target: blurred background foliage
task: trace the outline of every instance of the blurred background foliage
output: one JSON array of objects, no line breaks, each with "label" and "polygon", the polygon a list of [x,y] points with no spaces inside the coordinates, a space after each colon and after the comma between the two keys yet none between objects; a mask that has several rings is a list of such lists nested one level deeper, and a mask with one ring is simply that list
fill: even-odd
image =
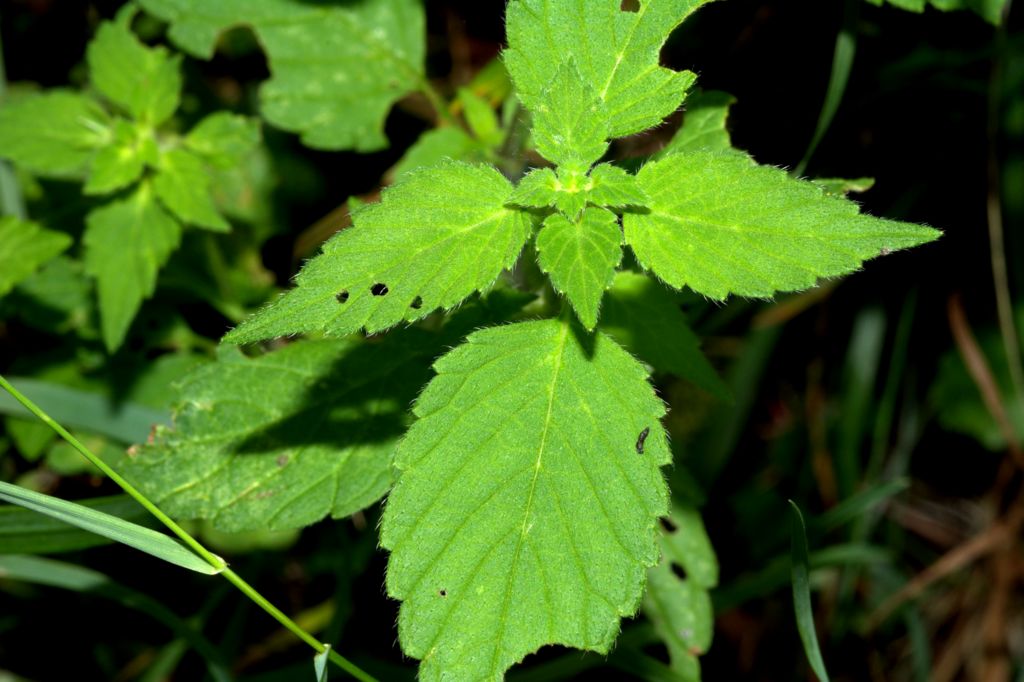
[{"label": "blurred background foliage", "polygon": [[[1024,680],[1024,557],[1021,544],[1024,406],[1019,335],[1024,334],[1024,237],[1024,21],[1016,7],[1000,28],[971,13],[836,0],[730,0],[706,6],[672,37],[663,54],[664,64],[696,71],[701,87],[734,95],[729,124],[733,144],[765,162],[818,178],[874,178],[873,188],[853,195],[872,214],[929,224],[945,231],[940,243],[873,262],[857,275],[772,301],[731,300],[723,306],[684,294],[682,307],[735,398],[727,403],[667,374],[657,376],[679,465],[668,472],[677,498],[700,507],[722,572],[713,596],[715,641],[701,659],[704,679],[790,680],[810,676],[796,632],[789,583],[789,497],[806,513],[818,636],[833,680]],[[288,282],[304,259],[346,222],[352,202],[373,201],[383,184],[431,154],[415,141],[440,122],[426,97],[402,98],[386,118],[387,148],[370,153],[310,149],[295,135],[264,124],[260,146],[242,163],[218,171],[211,184],[215,205],[233,224],[229,235],[188,230],[116,352],[104,347],[91,283],[73,247],[0,298],[0,372],[13,377],[103,456],[113,458],[170,418],[174,380],[211,358],[219,336]],[[192,575],[9,508],[0,509],[0,555],[31,555],[23,561],[0,557],[0,679],[200,679],[291,680],[310,674],[308,652],[222,584]],[[384,554],[376,548],[377,506],[345,520],[324,522],[299,531],[225,534],[196,523],[197,532],[274,602],[383,680],[413,679],[416,667],[399,654],[394,626],[398,605],[383,596]],[[497,56],[503,42],[503,0],[427,0],[427,75],[453,118],[471,117],[480,100],[506,120],[510,93]],[[85,85],[85,45],[120,2],[7,0],[0,7],[0,29],[8,99],[34,89]],[[143,515],[48,431],[1,399],[0,478],[145,523]],[[269,75],[267,60],[250,30],[235,29],[222,36],[212,60],[183,59],[184,90],[173,125],[184,131],[213,110],[259,115],[258,87]],[[668,679],[665,645],[643,616],[625,624],[621,641],[609,658],[547,648],[512,672],[521,679]],[[78,239],[95,200],[74,184],[9,168],[31,219]],[[664,146],[686,114],[682,111],[659,129],[615,143],[617,158],[643,158]],[[135,33],[150,44],[166,44],[166,24],[144,13],[134,20]],[[495,151],[484,116],[463,154],[486,157]],[[829,91],[837,107],[813,154],[806,156]],[[834,53],[850,65],[845,90],[833,70]]]}]

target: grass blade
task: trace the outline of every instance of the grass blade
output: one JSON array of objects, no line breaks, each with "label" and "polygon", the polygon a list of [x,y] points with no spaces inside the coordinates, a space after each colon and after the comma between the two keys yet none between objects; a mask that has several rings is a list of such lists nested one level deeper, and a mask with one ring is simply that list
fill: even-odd
[{"label": "grass blade", "polygon": [[169,536],[94,509],[39,493],[0,480],[0,499],[40,513],[124,544],[178,566],[204,574],[211,575],[218,573],[217,569]]},{"label": "grass blade", "polygon": [[808,552],[805,525],[802,515],[797,505],[790,500],[792,515],[792,563],[791,572],[795,614],[799,633],[808,661],[815,674],[821,682],[829,682],[816,633],[810,593]]},{"label": "grass blade", "polygon": [[[0,510],[0,554],[46,554],[78,550],[108,544],[114,541],[27,509],[14,506],[2,506]],[[151,522],[149,514],[127,495],[116,495],[85,500],[79,503],[87,507],[131,522],[147,525]]]}]

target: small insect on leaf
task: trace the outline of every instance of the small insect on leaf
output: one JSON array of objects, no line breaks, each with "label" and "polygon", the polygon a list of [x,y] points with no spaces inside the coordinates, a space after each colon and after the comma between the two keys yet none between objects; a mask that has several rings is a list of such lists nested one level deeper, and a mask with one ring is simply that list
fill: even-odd
[{"label": "small insect on leaf", "polygon": [[640,433],[637,439],[635,447],[638,454],[643,454],[645,442],[650,432],[650,427],[645,427]]}]

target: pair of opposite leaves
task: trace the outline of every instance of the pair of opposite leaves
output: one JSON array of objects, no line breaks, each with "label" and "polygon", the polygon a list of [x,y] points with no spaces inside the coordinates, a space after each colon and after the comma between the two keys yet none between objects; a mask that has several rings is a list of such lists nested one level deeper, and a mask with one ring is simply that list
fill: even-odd
[{"label": "pair of opposite leaves", "polygon": [[[534,137],[541,152],[560,167],[531,172],[516,189],[494,169],[451,161],[415,172],[355,215],[355,226],[331,239],[298,276],[296,287],[225,337],[236,344],[304,332],[374,332],[457,305],[475,291],[487,289],[516,259],[534,229],[536,210],[549,212],[537,240],[541,264],[590,330],[596,325],[601,296],[616,272],[624,239],[642,266],[673,287],[688,287],[717,300],[731,293],[759,297],[812,286],[818,278],[850,272],[867,258],[934,239],[934,230],[860,215],[856,205],[734,152],[689,151],[648,163],[635,177],[607,164],[588,169],[607,148],[607,139],[646,130],[679,106],[694,78],[658,67],[656,54],[670,31],[702,0],[649,0],[635,13],[620,12],[618,2],[588,3],[588,22],[573,19],[578,1],[515,0],[508,6],[508,66],[522,101],[534,115]],[[403,601],[398,625],[404,651],[422,660],[423,678],[493,678],[547,642],[607,652],[621,618],[637,610],[647,568],[656,562],[655,523],[667,511],[668,495],[659,468],[671,460],[660,420],[665,409],[648,385],[645,369],[609,338],[561,321],[547,320],[484,329],[434,363],[437,374],[414,405],[415,421],[394,457],[401,475],[385,509],[380,542],[391,551],[387,580],[389,594]]]}]

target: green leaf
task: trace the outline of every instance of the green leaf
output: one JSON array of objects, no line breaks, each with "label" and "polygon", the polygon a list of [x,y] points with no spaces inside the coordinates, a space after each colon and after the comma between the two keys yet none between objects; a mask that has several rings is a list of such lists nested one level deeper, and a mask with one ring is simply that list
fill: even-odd
[{"label": "green leaf", "polygon": [[176,518],[209,518],[217,528],[228,531],[300,528],[328,516],[345,517],[377,501],[392,485],[391,461],[396,441],[404,430],[407,407],[427,377],[427,355],[435,346],[417,335],[396,333],[377,343],[328,340],[298,342],[252,360],[235,348],[224,347],[216,362],[193,370],[178,385],[180,397],[173,429],[158,429],[154,444],[125,459],[118,470],[139,483],[143,492]]},{"label": "green leaf", "polygon": [[105,146],[110,140],[109,122],[106,114],[94,101],[76,93],[54,90],[41,95],[28,96],[0,106],[0,156],[9,159],[30,171],[45,175],[64,176],[75,175],[83,169],[97,148]]},{"label": "green leaf", "polygon": [[230,225],[217,211],[210,193],[210,177],[200,157],[184,149],[169,149],[160,156],[158,170],[153,181],[153,187],[158,198],[178,219],[187,224],[191,224],[218,232],[230,232]]},{"label": "green leaf", "polygon": [[591,331],[597,323],[601,301],[605,291],[610,285],[622,255],[622,234],[615,214],[601,208],[588,208],[574,222],[559,214],[553,214],[546,219],[536,241],[539,265],[548,274],[555,289],[566,296],[586,328]]},{"label": "green leaf", "polygon": [[181,55],[171,55],[164,47],[148,48],[137,39],[125,23],[105,22],[99,28],[86,53],[91,82],[102,95],[139,121],[154,127],[166,121],[177,109],[182,82],[180,70]]},{"label": "green leaf", "polygon": [[491,105],[484,99],[475,94],[470,88],[459,88],[458,93],[458,100],[462,105],[466,121],[475,138],[486,146],[495,147],[501,144],[504,136],[497,116]]},{"label": "green leaf", "polygon": [[[700,667],[697,657],[708,650],[712,640],[714,617],[709,590],[717,584],[718,572],[717,560],[698,512],[693,508],[676,507],[666,523],[673,530],[666,530],[661,537],[662,560],[648,572],[648,587],[644,597],[643,608],[668,649],[672,668],[679,674],[682,680],[698,682],[700,678]],[[678,576],[673,569],[673,563],[685,572],[685,579]]]},{"label": "green leaf", "polygon": [[819,646],[814,620],[809,581],[809,564],[806,532],[802,515],[796,504],[790,499],[792,544],[791,551],[791,574],[795,616],[802,644],[809,663],[820,682],[830,682]]},{"label": "green leaf", "polygon": [[600,164],[592,169],[589,175],[569,168],[559,168],[557,172],[549,168],[535,169],[524,176],[509,199],[508,204],[530,208],[556,207],[567,217],[575,219],[586,204],[617,209],[645,206],[648,198],[638,185],[634,176],[622,169],[610,164]]},{"label": "green leaf", "polygon": [[719,91],[702,91],[690,95],[686,100],[683,124],[659,155],[660,156],[686,151],[725,151],[732,148],[731,139],[726,126],[730,108],[736,99],[730,94]]},{"label": "green leaf", "polygon": [[584,81],[572,59],[568,59],[555,73],[552,79],[542,92],[540,101],[533,106],[533,140],[538,151],[547,159],[560,166],[568,165],[585,170],[607,151],[610,124],[603,116],[600,101],[590,84]]},{"label": "green leaf", "polygon": [[616,209],[639,208],[646,207],[649,198],[636,181],[636,177],[619,167],[607,163],[598,165],[591,170],[590,177],[591,182],[587,198],[588,202],[595,205]]},{"label": "green leaf", "polygon": [[155,141],[144,134],[134,125],[118,118],[113,124],[111,141],[97,152],[92,161],[89,177],[83,189],[85,194],[106,194],[123,188],[137,181],[142,175],[147,157],[156,154]]},{"label": "green leaf", "polygon": [[182,227],[158,205],[150,187],[144,184],[127,198],[111,202],[90,212],[86,217],[86,229],[84,238],[86,271],[97,280],[103,339],[109,351],[113,351],[121,345],[130,324],[142,302],[153,294],[159,270],[179,244]]},{"label": "green leaf", "polygon": [[0,481],[0,499],[54,518],[123,544],[183,568],[213,576],[220,571],[174,539],[164,534],[92,508],[45,495],[8,483]]},{"label": "green leaf", "polygon": [[391,172],[397,181],[411,171],[418,168],[436,165],[446,160],[465,161],[482,161],[486,153],[480,143],[460,128],[452,126],[447,126],[426,131],[405,153]]},{"label": "green leaf", "polygon": [[45,263],[54,258],[69,247],[72,241],[68,235],[62,233],[44,229],[36,223],[23,221],[11,216],[2,216],[0,220],[0,297],[9,292],[15,285],[29,277]]},{"label": "green leaf", "polygon": [[723,400],[731,401],[731,392],[700,350],[701,341],[689,327],[673,294],[646,276],[628,271],[617,273],[605,301],[600,328],[642,360],[658,370],[668,372],[685,379]]},{"label": "green leaf", "polygon": [[556,172],[551,168],[545,167],[533,169],[524,176],[508,199],[508,203],[512,205],[530,208],[546,208],[555,205],[558,195],[562,190],[561,184]]},{"label": "green leaf", "polygon": [[569,324],[547,319],[476,331],[460,346],[434,363],[437,374],[414,405],[418,419],[401,443],[394,462],[402,475],[386,502],[380,543],[391,551],[386,580],[389,595],[403,601],[399,616],[399,637],[405,654],[422,659],[420,679],[499,679],[509,666],[543,645],[553,643],[607,653],[617,633],[621,617],[631,615],[639,606],[646,570],[658,560],[654,526],[667,509],[667,492],[659,467],[671,461],[667,440],[659,421],[665,410],[647,381],[645,369],[606,336],[585,334]]},{"label": "green leaf", "polygon": [[552,3],[547,0],[514,0],[508,6],[506,19],[509,48],[504,53],[504,59],[521,101],[536,114],[544,106],[546,89],[554,82],[558,70],[567,59],[573,59],[584,82],[595,86],[600,110],[594,115],[607,124],[610,137],[619,137],[643,131],[657,124],[679,106],[695,79],[691,72],[676,72],[659,66],[659,52],[670,32],[690,14],[709,0],[644,0],[636,12],[622,11],[621,0],[579,0]]},{"label": "green leaf", "polygon": [[258,120],[224,111],[218,111],[207,116],[191,129],[184,139],[185,146],[203,158],[207,163],[220,168],[230,168],[244,161],[260,142],[260,129]]},{"label": "green leaf", "polygon": [[[108,544],[113,540],[71,526],[48,516],[44,516],[30,510],[14,506],[0,507],[0,554],[38,554],[71,551]],[[148,512],[126,494],[85,500],[78,504],[130,522],[144,524],[153,519]]]},{"label": "green leaf", "polygon": [[437,308],[450,309],[475,291],[489,288],[503,269],[512,266],[531,232],[533,223],[528,213],[504,207],[513,188],[495,169],[449,161],[437,166],[409,172],[402,181],[384,192],[381,203],[364,207],[354,215],[354,226],[339,233],[325,244],[322,253],[307,263],[296,279],[297,287],[259,312],[225,337],[226,342],[245,343],[272,337],[316,331],[342,336],[364,328],[371,334],[404,321],[418,320]]},{"label": "green leaf", "polygon": [[[1001,23],[1009,0],[927,0],[927,4],[942,11],[971,10],[992,24],[997,25]],[[924,11],[926,0],[867,0],[871,5],[880,6],[885,2],[899,8],[919,13]]]},{"label": "green leaf", "polygon": [[273,125],[302,134],[302,141],[308,146],[325,149],[353,149],[363,152],[379,150],[387,145],[382,126],[392,103],[420,87],[423,79],[425,20],[420,0],[367,0],[334,4],[304,2],[297,0],[177,0],[143,0],[139,3],[149,12],[170,23],[169,37],[180,47],[194,56],[206,59],[212,57],[218,34],[236,25],[249,25],[267,56],[271,77],[260,89],[263,116]]},{"label": "green leaf", "polygon": [[688,287],[712,299],[723,300],[731,293],[754,297],[768,297],[778,291],[798,290],[814,286],[819,278],[837,276],[857,269],[864,260],[936,239],[940,233],[928,227],[860,215],[856,204],[824,193],[817,185],[793,179],[777,168],[756,165],[750,158],[736,153],[693,152],[674,155],[645,165],[637,177],[641,187],[651,198],[648,213],[629,213],[624,216],[625,237],[642,265],[674,288]]}]

